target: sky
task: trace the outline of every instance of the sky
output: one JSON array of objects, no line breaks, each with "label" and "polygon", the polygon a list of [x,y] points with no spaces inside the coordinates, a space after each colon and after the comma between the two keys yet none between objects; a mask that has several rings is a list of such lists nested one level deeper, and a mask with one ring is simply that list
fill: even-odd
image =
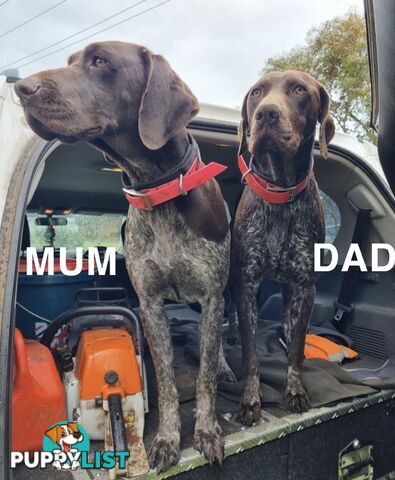
[{"label": "sky", "polygon": [[[0,69],[18,67],[19,76],[23,77],[44,69],[64,66],[69,55],[92,42],[107,40],[122,40],[144,45],[154,52],[164,55],[178,74],[190,87],[200,101],[230,107],[240,107],[245,93],[257,79],[266,59],[304,43],[305,35],[310,28],[353,9],[363,13],[363,0],[236,0],[55,0],[0,0]],[[9,33],[8,31],[40,14],[47,10],[44,14]],[[112,15],[117,15],[106,21],[102,20]],[[99,22],[103,22],[92,28],[88,28]],[[96,35],[102,28],[107,30]],[[112,26],[125,20],[121,25]],[[83,29],[89,29],[77,35]]]}]

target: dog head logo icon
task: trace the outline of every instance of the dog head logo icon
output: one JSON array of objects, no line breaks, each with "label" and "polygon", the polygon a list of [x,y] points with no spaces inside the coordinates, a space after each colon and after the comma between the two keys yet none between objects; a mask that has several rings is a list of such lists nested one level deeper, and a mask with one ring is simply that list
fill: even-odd
[{"label": "dog head logo icon", "polygon": [[88,435],[81,425],[75,422],[59,422],[47,430],[44,435],[43,448],[44,451],[50,451],[57,455],[56,459],[53,463],[53,467],[58,470],[65,469],[69,469],[74,470],[80,466],[80,456],[82,451],[89,451],[89,439]]},{"label": "dog head logo icon", "polygon": [[77,443],[81,442],[84,438],[82,433],[80,431],[77,422],[71,422],[61,425],[57,424],[45,433],[53,442],[58,444],[61,450],[67,453]]}]

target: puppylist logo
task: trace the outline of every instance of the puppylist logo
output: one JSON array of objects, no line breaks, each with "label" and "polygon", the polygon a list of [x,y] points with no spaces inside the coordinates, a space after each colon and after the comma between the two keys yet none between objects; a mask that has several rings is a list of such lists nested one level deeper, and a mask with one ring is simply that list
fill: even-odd
[{"label": "puppylist logo", "polygon": [[39,452],[19,452],[15,451],[11,452],[11,468],[15,468],[19,465],[23,465],[30,469],[45,469],[51,466],[57,470],[76,470],[77,468],[90,469],[113,469],[118,464],[120,469],[125,469],[130,452],[97,451],[90,453],[90,442],[88,434],[82,426],[75,422],[70,422],[64,421],[52,425],[45,433],[43,440],[43,451]]}]

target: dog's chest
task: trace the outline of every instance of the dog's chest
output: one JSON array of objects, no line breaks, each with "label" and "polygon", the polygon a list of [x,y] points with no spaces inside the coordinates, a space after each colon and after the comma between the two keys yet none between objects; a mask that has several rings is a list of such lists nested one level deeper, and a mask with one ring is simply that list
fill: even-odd
[{"label": "dog's chest", "polygon": [[[324,225],[321,206],[315,196],[308,194],[305,199],[301,202],[290,205],[270,205],[259,200],[254,202],[254,207],[245,216],[244,237],[241,241],[244,253],[248,259],[252,256],[256,258],[264,277],[282,283],[296,280],[300,281],[304,275],[309,276],[313,275],[314,243],[324,241]],[[251,262],[247,261],[247,265]]]},{"label": "dog's chest", "polygon": [[137,290],[144,290],[151,289],[165,297],[176,300],[193,301],[207,294],[209,289],[224,288],[228,271],[229,237],[220,243],[209,241],[193,233],[183,220],[182,216],[170,208],[165,210],[145,214],[131,209],[128,216],[125,238],[125,252],[128,269]]}]

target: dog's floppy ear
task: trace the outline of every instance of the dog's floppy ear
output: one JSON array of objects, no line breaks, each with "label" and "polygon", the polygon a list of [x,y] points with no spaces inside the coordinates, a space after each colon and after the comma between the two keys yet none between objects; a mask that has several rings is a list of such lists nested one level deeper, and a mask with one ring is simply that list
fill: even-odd
[{"label": "dog's floppy ear", "polygon": [[323,158],[327,158],[328,154],[328,150],[327,146],[333,138],[335,131],[335,125],[332,117],[330,113],[330,98],[325,88],[321,84],[319,87],[320,103],[320,107],[319,111],[318,120],[320,122],[319,139],[320,152]]},{"label": "dog's floppy ear", "polygon": [[60,432],[61,428],[58,424],[47,431],[46,430],[45,435],[49,437],[54,443],[58,443],[58,442],[60,438]]},{"label": "dog's floppy ear", "polygon": [[248,148],[247,143],[247,131],[249,127],[248,121],[247,110],[247,102],[250,92],[249,90],[243,100],[241,112],[241,118],[238,129],[238,134],[240,143],[239,144],[239,148],[238,153],[239,155]]},{"label": "dog's floppy ear", "polygon": [[159,55],[154,55],[146,49],[142,49],[141,54],[146,70],[146,84],[143,92],[139,111],[138,128],[140,137],[144,145],[151,150],[157,150],[163,146],[198,113],[199,109],[198,101],[189,88],[178,76],[163,57]]},{"label": "dog's floppy ear", "polygon": [[68,428],[69,426],[74,433],[80,432],[79,431],[78,424],[75,422],[68,422]]}]

